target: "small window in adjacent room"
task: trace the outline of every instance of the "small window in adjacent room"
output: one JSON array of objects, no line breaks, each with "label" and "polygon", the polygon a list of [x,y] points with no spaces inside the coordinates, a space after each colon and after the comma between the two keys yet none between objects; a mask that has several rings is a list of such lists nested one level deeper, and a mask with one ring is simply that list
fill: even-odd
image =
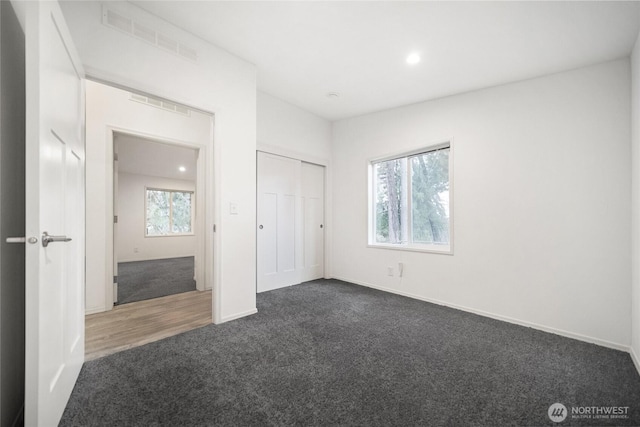
[{"label": "small window in adjacent room", "polygon": [[451,146],[449,142],[419,150],[370,162],[369,246],[446,253],[452,253],[452,186],[450,181],[451,165]]},{"label": "small window in adjacent room", "polygon": [[146,219],[145,236],[154,236],[187,235],[193,234],[192,226],[194,209],[192,208],[193,198],[193,192],[146,188]]}]

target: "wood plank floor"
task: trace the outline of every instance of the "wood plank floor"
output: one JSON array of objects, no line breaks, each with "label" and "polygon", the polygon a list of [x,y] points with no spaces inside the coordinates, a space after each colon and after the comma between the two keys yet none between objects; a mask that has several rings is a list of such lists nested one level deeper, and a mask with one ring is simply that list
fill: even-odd
[{"label": "wood plank floor", "polygon": [[192,291],[145,301],[136,302],[114,307],[111,311],[86,316],[85,327],[85,360],[91,360],[158,340],[210,324],[212,320],[212,296],[211,291]]}]

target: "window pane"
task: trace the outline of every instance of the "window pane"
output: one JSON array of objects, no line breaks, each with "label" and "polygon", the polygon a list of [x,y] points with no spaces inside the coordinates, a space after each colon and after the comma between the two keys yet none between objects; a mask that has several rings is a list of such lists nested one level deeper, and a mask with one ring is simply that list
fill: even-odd
[{"label": "window pane", "polygon": [[396,244],[406,241],[407,229],[406,211],[407,207],[407,159],[403,158],[374,164],[374,196],[375,210],[374,214],[375,242]]},{"label": "window pane", "polygon": [[191,233],[191,201],[192,193],[186,192],[172,192],[172,199],[173,219],[172,230],[173,233]]},{"label": "window pane", "polygon": [[449,244],[449,148],[422,154],[411,158],[412,174],[412,235],[414,243],[429,244]]},{"label": "window pane", "polygon": [[170,229],[169,225],[170,219],[169,192],[158,190],[147,190],[147,196],[146,231],[147,235],[164,235],[168,234]]}]

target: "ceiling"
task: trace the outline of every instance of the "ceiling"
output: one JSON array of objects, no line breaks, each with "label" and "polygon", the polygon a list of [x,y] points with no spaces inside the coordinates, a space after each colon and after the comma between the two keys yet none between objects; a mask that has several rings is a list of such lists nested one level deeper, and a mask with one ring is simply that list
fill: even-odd
[{"label": "ceiling", "polygon": [[[335,120],[575,68],[628,56],[637,37],[640,17],[640,3],[630,2],[406,2],[400,1],[356,2],[328,1],[241,2],[221,1],[132,1],[138,6],[256,65],[258,72],[258,89],[296,105],[326,119]],[[421,54],[421,62],[410,67],[405,60],[412,51]],[[338,98],[326,97],[329,92],[340,93]]]},{"label": "ceiling", "polygon": [[[193,149],[157,142],[153,140],[122,133],[115,133],[114,139],[118,152],[118,168],[120,172],[184,180],[196,181],[196,151]],[[185,167],[185,172],[178,171],[180,166]]]}]

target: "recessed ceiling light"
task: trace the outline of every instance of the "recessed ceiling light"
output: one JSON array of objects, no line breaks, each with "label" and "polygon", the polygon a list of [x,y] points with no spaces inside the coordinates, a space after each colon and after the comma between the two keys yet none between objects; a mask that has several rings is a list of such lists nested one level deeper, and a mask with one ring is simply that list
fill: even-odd
[{"label": "recessed ceiling light", "polygon": [[183,166],[181,166],[178,168],[180,172],[185,172],[186,170],[187,169]]},{"label": "recessed ceiling light", "polygon": [[415,53],[412,53],[407,57],[406,62],[411,65],[414,65],[420,62],[421,59],[419,54]]},{"label": "recessed ceiling light", "polygon": [[326,94],[327,97],[331,99],[335,99],[339,98],[340,94],[336,92],[330,92]]}]

